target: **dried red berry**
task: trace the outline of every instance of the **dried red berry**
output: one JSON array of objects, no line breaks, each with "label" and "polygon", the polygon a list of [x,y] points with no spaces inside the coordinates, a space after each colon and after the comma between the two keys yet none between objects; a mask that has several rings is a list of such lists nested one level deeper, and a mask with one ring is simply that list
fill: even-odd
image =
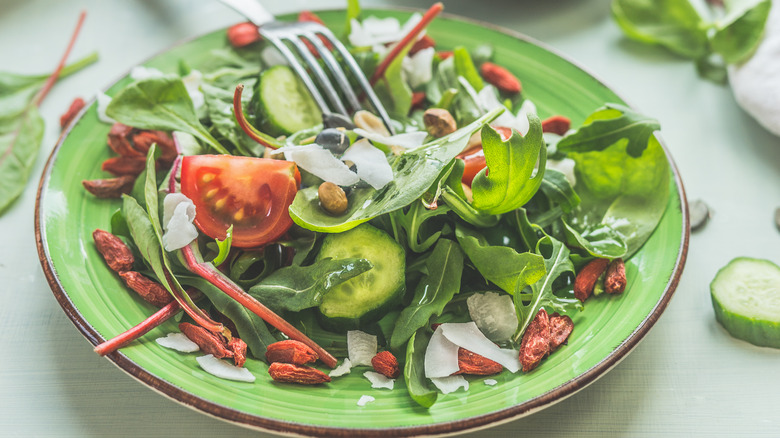
[{"label": "dried red berry", "polygon": [[93,233],[93,239],[97,249],[103,257],[106,262],[111,269],[116,272],[120,272],[132,270],[134,262],[134,257],[131,250],[127,246],[121,239],[104,230],[96,229]]},{"label": "dried red berry", "polygon": [[273,380],[281,382],[304,384],[318,384],[332,381],[330,377],[324,373],[312,367],[295,365],[295,364],[275,362],[270,365],[269,370],[269,374]]},{"label": "dried red berry", "polygon": [[398,362],[395,356],[389,351],[382,351],[375,355],[371,360],[371,364],[375,371],[389,378],[394,379],[400,375],[400,370]]},{"label": "dried red berry", "polygon": [[68,109],[60,118],[60,125],[62,129],[69,124],[75,117],[85,106],[85,101],[81,98],[77,96],[72,102]]},{"label": "dried red berry", "polygon": [[311,348],[302,342],[294,340],[284,340],[272,344],[267,347],[266,354],[266,359],[271,363],[277,362],[284,363],[290,363],[300,365],[316,361],[318,357],[317,353]]}]

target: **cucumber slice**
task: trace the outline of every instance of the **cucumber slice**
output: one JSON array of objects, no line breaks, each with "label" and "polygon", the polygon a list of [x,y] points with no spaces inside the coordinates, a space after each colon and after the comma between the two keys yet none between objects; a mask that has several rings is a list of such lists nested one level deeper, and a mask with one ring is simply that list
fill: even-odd
[{"label": "cucumber slice", "polygon": [[322,115],[318,106],[303,83],[289,66],[283,65],[278,65],[265,70],[261,73],[254,92],[255,108],[259,124],[261,129],[271,135],[289,135],[298,131],[316,126],[322,122]]},{"label": "cucumber slice", "polygon": [[329,234],[325,237],[317,259],[332,258],[336,259],[351,258],[365,258],[373,264],[373,268],[337,286],[325,295],[319,309],[323,319],[323,325],[336,330],[356,329],[376,321],[391,307],[399,302],[405,290],[405,253],[402,247],[386,233],[368,224],[363,224],[353,229],[342,233]]},{"label": "cucumber slice", "polygon": [[710,286],[711,296],[716,318],[732,336],[749,342],[756,345],[780,348],[780,267],[768,260],[740,257],[733,260],[718,272]]}]

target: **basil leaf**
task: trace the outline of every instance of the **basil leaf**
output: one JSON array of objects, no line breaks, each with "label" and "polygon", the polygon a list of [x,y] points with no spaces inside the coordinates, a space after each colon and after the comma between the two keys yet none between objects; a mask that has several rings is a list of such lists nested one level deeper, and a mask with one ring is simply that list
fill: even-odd
[{"label": "basil leaf", "polygon": [[448,164],[463,150],[471,134],[485,124],[490,122],[498,115],[499,111],[492,111],[471,124],[447,136],[437,139],[397,157],[391,165],[395,179],[379,190],[371,188],[357,188],[352,190],[348,197],[348,210],[340,216],[331,216],[320,207],[316,186],[311,187],[298,191],[289,211],[292,218],[301,227],[315,231],[326,232],[343,232],[382,214],[388,213],[404,207],[416,200],[428,190]]},{"label": "basil leaf", "polygon": [[721,55],[728,64],[743,62],[750,56],[761,40],[772,3],[771,0],[725,0],[726,16],[715,23],[715,32],[712,36],[710,42],[712,50]]},{"label": "basil leaf", "polygon": [[510,294],[514,294],[520,285],[525,285],[534,283],[546,274],[544,260],[540,255],[529,252],[519,253],[510,247],[489,245],[485,237],[473,229],[457,224],[456,229],[456,237],[463,251],[482,276]]},{"label": "basil leaf", "polygon": [[621,140],[627,140],[626,150],[631,157],[639,157],[647,146],[649,139],[655,131],[661,129],[658,121],[635,112],[629,108],[618,104],[607,104],[588,117],[582,127],[568,134],[557,143],[557,150],[564,153],[575,152],[586,152],[603,150]]},{"label": "basil leaf", "polygon": [[106,114],[121,123],[141,129],[146,129],[187,132],[209,145],[217,152],[224,154],[230,154],[208,131],[200,122],[196,113],[191,99],[181,79],[173,75],[168,75],[133,82],[116,94],[106,109]]},{"label": "basil leaf", "polygon": [[707,28],[701,16],[688,0],[613,0],[611,7],[612,13],[615,20],[628,37],[644,43],[661,45],[678,54],[691,59],[698,59],[707,55],[708,51]]},{"label": "basil leaf", "polygon": [[329,259],[321,260],[308,267],[292,266],[282,268],[276,271],[251,288],[248,293],[275,312],[286,310],[295,312],[320,305],[324,295],[328,293],[332,288],[374,267],[368,260],[351,258],[337,260]]},{"label": "basil leaf", "polygon": [[409,394],[412,399],[422,407],[429,408],[436,402],[438,396],[438,392],[431,388],[425,375],[425,352],[431,337],[430,330],[424,327],[416,331],[409,340],[407,346],[404,370],[404,379]]},{"label": "basil leaf", "polygon": [[[491,214],[499,214],[508,212],[520,207],[530,200],[542,183],[546,161],[546,147],[542,134],[541,120],[535,115],[531,113],[528,117],[530,124],[529,132],[524,137],[515,132],[508,140],[503,141],[497,131],[488,125],[482,128],[482,142],[487,166],[476,175],[472,183],[473,207],[477,210]],[[539,170],[533,175],[538,163]]]},{"label": "basil leaf", "polygon": [[437,316],[441,314],[445,306],[460,289],[460,284],[463,265],[463,254],[456,243],[447,239],[440,239],[426,260],[427,274],[422,277],[416,287],[411,303],[403,309],[396,322],[390,341],[390,348],[394,350],[400,349],[418,329],[426,327],[432,316]]}]

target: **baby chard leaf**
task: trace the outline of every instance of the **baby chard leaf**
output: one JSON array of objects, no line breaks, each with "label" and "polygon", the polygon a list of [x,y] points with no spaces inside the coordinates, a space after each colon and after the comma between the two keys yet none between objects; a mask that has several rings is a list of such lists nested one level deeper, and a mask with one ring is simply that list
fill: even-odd
[{"label": "baby chard leaf", "polygon": [[660,129],[659,121],[635,112],[629,108],[618,104],[607,104],[589,116],[584,125],[575,131],[567,135],[557,143],[557,150],[563,153],[601,151],[623,139],[627,140],[626,152],[633,157],[639,157],[647,147],[649,139],[655,131]]}]

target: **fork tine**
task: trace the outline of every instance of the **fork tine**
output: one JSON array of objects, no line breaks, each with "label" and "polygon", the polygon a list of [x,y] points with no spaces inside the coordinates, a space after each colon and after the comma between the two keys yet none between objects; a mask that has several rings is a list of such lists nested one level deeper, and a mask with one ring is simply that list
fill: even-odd
[{"label": "fork tine", "polygon": [[345,46],[336,38],[331,31],[323,26],[317,26],[317,34],[322,35],[329,41],[338,52],[343,60],[349,68],[352,74],[357,80],[362,90],[368,98],[377,113],[391,134],[395,133],[391,123],[390,118],[381,102],[375,93],[367,78]]},{"label": "fork tine", "polygon": [[361,106],[358,97],[352,88],[346,75],[336,59],[331,52],[322,42],[318,36],[313,31],[307,31],[302,33],[303,37],[310,41],[313,46],[314,46],[343,93],[351,108],[353,113],[361,109]]},{"label": "fork tine", "polygon": [[330,108],[317,87],[299,60],[276,34],[276,32],[264,30],[261,26],[260,31],[262,36],[276,47],[288,62],[290,66],[297,74],[311,94],[317,104],[323,112],[331,112]]}]

